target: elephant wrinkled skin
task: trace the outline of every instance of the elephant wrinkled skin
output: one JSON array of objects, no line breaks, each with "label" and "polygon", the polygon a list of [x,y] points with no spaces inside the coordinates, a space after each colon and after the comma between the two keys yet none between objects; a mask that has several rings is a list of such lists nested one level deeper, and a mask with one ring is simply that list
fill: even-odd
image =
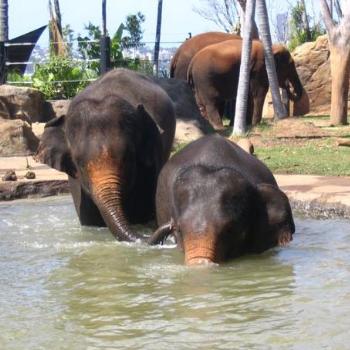
[{"label": "elephant wrinkled skin", "polygon": [[140,237],[131,231],[128,223],[142,223],[153,217],[155,210],[154,200],[157,178],[161,168],[170,155],[175,129],[175,120],[172,102],[166,93],[150,79],[138,73],[124,69],[117,69],[109,72],[91,84],[72,100],[66,116],[52,120],[46,125],[36,158],[56,169],[67,173],[74,202],[81,224],[102,226],[106,224],[118,240],[134,241]]},{"label": "elephant wrinkled skin", "polygon": [[264,164],[253,156],[245,152],[237,145],[218,135],[210,135],[193,142],[171,158],[162,169],[158,181],[156,198],[157,222],[160,227],[156,236],[174,235],[178,245],[184,252],[186,264],[219,263],[246,253],[259,253],[278,245],[284,246],[290,241],[295,230],[292,214],[288,198],[278,187],[272,174]]}]

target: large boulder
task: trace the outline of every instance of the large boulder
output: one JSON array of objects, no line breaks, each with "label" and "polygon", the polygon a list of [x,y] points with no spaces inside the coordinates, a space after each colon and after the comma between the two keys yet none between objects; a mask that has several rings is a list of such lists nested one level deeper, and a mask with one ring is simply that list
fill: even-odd
[{"label": "large boulder", "polygon": [[331,101],[331,83],[330,60],[330,53],[327,35],[324,35],[317,38],[315,42],[306,43],[296,48],[292,54],[300,79],[309,98],[310,110],[311,112],[315,113],[329,110]]},{"label": "large boulder", "polygon": [[197,106],[192,90],[186,81],[170,78],[172,79],[164,78],[151,78],[167,92],[173,103],[175,111],[176,121],[175,143],[183,143],[191,141],[214,131],[210,123],[202,117]]},{"label": "large boulder", "polygon": [[69,108],[70,100],[50,100],[46,102],[50,105],[48,107],[51,111],[52,116],[55,117],[60,117],[67,114],[68,108]]},{"label": "large boulder", "polygon": [[30,125],[26,122],[22,120],[18,119],[14,120],[8,120],[0,118],[0,156],[24,156],[35,153],[39,143],[39,139],[35,136],[32,130]]},{"label": "large boulder", "polygon": [[19,87],[5,84],[0,86],[0,117],[7,119],[20,119],[30,123],[35,122],[44,122],[52,118],[52,115],[48,115],[49,113],[47,108],[47,104],[42,93],[35,89],[27,87]]}]

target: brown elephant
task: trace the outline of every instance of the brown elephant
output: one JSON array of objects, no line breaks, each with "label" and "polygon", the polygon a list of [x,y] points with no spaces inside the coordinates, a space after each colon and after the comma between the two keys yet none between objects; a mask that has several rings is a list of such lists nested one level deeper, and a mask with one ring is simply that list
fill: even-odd
[{"label": "brown elephant", "polygon": [[69,175],[69,183],[76,210],[82,225],[99,226],[107,226],[117,240],[134,241],[142,237],[131,230],[129,224],[146,222],[155,215],[155,195],[157,179],[161,168],[169,157],[174,137],[176,121],[172,102],[167,93],[149,78],[133,71],[119,68],[109,72],[91,84],[71,101],[67,115],[53,120],[46,124],[36,158],[46,164]]},{"label": "brown elephant", "polygon": [[186,40],[177,50],[174,56],[171,61],[170,70],[170,77],[185,80],[187,80],[187,73],[188,67],[191,61],[195,54],[205,47],[209,45],[221,42],[227,40],[241,40],[241,37],[237,35],[221,32],[205,32],[197,35],[191,38]]},{"label": "brown elephant", "polygon": [[[188,69],[188,81],[194,91],[196,100],[199,108],[203,116],[211,122],[215,128],[223,128],[222,118],[226,101],[235,100],[237,92],[242,46],[242,40],[227,40],[222,42],[210,45],[198,52],[193,58]],[[247,115],[247,125],[256,125],[261,121],[263,105],[269,86],[264,57],[264,49],[262,43],[255,39],[252,44],[250,75],[249,104]],[[302,97],[303,88],[297,73],[294,62],[288,50],[283,45],[273,45],[273,51],[279,83],[279,86],[287,90],[288,97],[294,101],[298,100]]]}]

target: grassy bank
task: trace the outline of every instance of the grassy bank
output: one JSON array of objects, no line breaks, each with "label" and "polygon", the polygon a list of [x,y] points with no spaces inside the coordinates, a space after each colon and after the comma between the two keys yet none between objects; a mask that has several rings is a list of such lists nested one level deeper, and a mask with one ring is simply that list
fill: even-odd
[{"label": "grassy bank", "polygon": [[264,123],[251,132],[249,137],[256,146],[256,155],[267,164],[274,173],[295,174],[350,176],[350,147],[345,147],[337,145],[339,140],[350,140],[350,125],[345,126],[329,127],[329,116],[309,116],[289,119],[275,123],[269,121]]},{"label": "grassy bank", "polygon": [[[321,175],[350,176],[350,147],[337,146],[339,139],[350,141],[350,126],[329,127],[329,116],[308,116],[306,117],[290,118],[278,122],[274,122],[270,120],[264,120],[262,124],[250,131],[247,136],[253,144],[255,149],[255,155],[261,160],[276,174],[304,174]],[[183,148],[186,144],[181,143],[174,148],[174,154]],[[230,135],[230,130],[224,131],[225,136]]]}]

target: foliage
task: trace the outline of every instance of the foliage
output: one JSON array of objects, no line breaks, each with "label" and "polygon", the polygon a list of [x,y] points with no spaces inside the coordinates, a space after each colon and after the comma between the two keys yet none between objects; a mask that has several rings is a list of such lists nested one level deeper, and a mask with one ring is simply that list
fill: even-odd
[{"label": "foliage", "polygon": [[[153,70],[152,64],[147,60],[141,60],[138,58],[128,58],[123,56],[123,48],[137,48],[142,46],[141,42],[143,33],[141,26],[145,19],[144,15],[139,12],[135,15],[129,15],[126,19],[126,24],[121,23],[117,30],[111,39],[110,48],[111,68],[123,67],[142,72],[146,74],[152,74]],[[87,32],[85,36],[78,35],[78,51],[82,58],[86,60],[97,60],[88,63],[88,66],[98,74],[100,69],[100,42],[102,35],[101,29],[97,26],[91,23],[90,23],[84,27]],[[128,32],[128,35],[123,37],[124,30]]]},{"label": "foliage", "polygon": [[126,22],[124,26],[124,30],[128,32],[128,35],[124,36],[122,39],[122,46],[125,48],[137,48],[143,46],[142,42],[141,41],[143,37],[143,31],[141,26],[142,24],[145,20],[145,16],[140,12],[139,12],[135,15],[128,15],[126,18]]},{"label": "foliage", "polygon": [[85,67],[80,63],[75,62],[71,59],[65,57],[53,56],[48,63],[42,64],[37,64],[35,68],[35,72],[32,77],[33,87],[39,89],[44,94],[47,99],[62,99],[74,97],[77,93],[87,86],[89,82],[88,80],[96,78],[96,73]]},{"label": "foliage", "polygon": [[[305,27],[304,18],[306,10],[302,1],[297,1],[296,5],[292,8],[290,20],[290,33],[289,44],[288,46],[291,51],[301,44],[307,42],[308,36],[307,30]],[[325,34],[325,30],[321,25],[321,21],[313,23],[310,27],[310,37],[311,41],[315,41],[318,36]],[[309,20],[311,18],[308,16]]]}]

